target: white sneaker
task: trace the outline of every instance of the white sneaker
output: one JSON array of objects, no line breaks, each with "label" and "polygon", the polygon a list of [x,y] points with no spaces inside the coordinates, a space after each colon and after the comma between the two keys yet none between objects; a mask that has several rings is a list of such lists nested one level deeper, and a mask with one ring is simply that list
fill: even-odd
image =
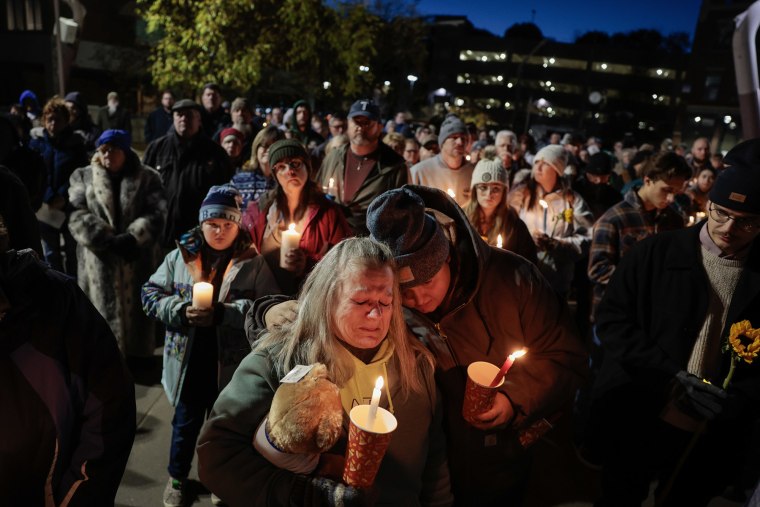
[{"label": "white sneaker", "polygon": [[184,482],[180,480],[169,478],[163,494],[163,503],[164,507],[184,507]]}]

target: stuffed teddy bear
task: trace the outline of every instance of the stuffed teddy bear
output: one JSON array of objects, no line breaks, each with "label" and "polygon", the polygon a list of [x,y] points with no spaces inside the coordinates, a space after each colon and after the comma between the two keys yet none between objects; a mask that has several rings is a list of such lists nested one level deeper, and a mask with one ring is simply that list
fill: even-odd
[{"label": "stuffed teddy bear", "polygon": [[317,362],[313,367],[302,379],[295,383],[282,383],[275,393],[268,416],[266,430],[271,443],[283,452],[297,454],[317,454],[326,451],[332,447],[340,436],[342,428],[343,411],[338,387],[330,380],[326,366]]}]

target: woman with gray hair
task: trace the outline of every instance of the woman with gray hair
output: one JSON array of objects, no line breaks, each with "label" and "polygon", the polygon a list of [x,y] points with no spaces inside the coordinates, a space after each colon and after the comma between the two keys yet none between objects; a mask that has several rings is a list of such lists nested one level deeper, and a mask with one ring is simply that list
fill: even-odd
[{"label": "woman with gray hair", "polygon": [[[404,322],[395,263],[389,248],[368,238],[351,238],[338,243],[316,266],[303,285],[296,320],[261,336],[252,353],[241,363],[231,382],[218,398],[213,413],[202,434],[198,449],[200,478],[206,486],[229,505],[355,505],[363,494],[332,480],[341,472],[350,408],[370,400],[376,377],[382,374],[387,386],[380,404],[395,414],[398,424],[379,470],[374,487],[378,505],[449,505],[451,500],[439,401],[436,396],[432,358],[419,342],[409,338]],[[331,379],[339,388],[344,414],[343,434],[335,447],[319,456],[319,464],[308,476],[275,467],[251,443],[268,412],[279,380],[297,364],[308,365],[317,362],[325,364]]]}]

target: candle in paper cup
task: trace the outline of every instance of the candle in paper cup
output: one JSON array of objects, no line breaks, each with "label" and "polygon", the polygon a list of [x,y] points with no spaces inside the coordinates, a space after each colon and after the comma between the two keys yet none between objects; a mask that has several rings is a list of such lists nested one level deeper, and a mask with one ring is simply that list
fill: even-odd
[{"label": "candle in paper cup", "polygon": [[290,223],[288,230],[282,232],[282,235],[280,251],[280,267],[286,268],[285,257],[286,253],[291,249],[298,249],[301,238],[301,234],[295,230],[295,223]]},{"label": "candle in paper cup", "polygon": [[497,245],[496,243],[497,248],[503,248],[503,241],[502,236],[503,235],[499,234],[497,236]]},{"label": "candle in paper cup", "polygon": [[343,476],[343,482],[350,486],[358,488],[370,488],[373,483],[390,441],[391,435],[397,426],[397,420],[391,413],[381,407],[377,408],[376,417],[371,427],[369,423],[369,411],[372,405],[356,405],[349,414],[350,420]]},{"label": "candle in paper cup", "polygon": [[447,190],[448,195],[453,198],[455,199],[456,197],[455,191],[453,189],[449,188]]},{"label": "candle in paper cup", "polygon": [[464,420],[471,424],[477,422],[476,417],[492,408],[498,388],[503,384],[503,379],[495,386],[491,388],[490,384],[499,371],[497,366],[487,362],[478,361],[470,364],[467,370],[467,378],[462,413]]},{"label": "candle in paper cup", "polygon": [[375,386],[372,394],[368,416],[368,424],[370,428],[374,426],[375,421],[381,395],[381,391],[384,383],[383,381],[383,377],[379,376],[376,381]]},{"label": "candle in paper cup", "polygon": [[213,292],[213,285],[206,282],[198,282],[193,285],[192,298],[192,306],[196,308],[209,308],[212,306]]},{"label": "candle in paper cup", "polygon": [[335,184],[335,179],[330,177],[329,182],[329,183],[326,189],[326,192],[328,195],[337,196],[337,188]]},{"label": "candle in paper cup", "polygon": [[523,349],[518,351],[514,352],[508,356],[501,368],[490,384],[490,387],[494,387],[500,384],[502,380],[514,363],[516,359],[525,355],[526,351]]}]

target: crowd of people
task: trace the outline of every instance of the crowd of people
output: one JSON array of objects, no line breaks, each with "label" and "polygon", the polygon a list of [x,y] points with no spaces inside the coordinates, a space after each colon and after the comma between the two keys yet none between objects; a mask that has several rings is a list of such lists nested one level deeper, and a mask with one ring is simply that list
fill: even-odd
[{"label": "crowd of people", "polygon": [[[134,392],[129,370],[142,367],[163,342],[162,383],[174,411],[163,505],[185,506],[192,459],[197,455],[200,477],[218,505],[520,505],[525,503],[536,440],[558,423],[574,427],[573,444],[583,465],[602,471],[598,506],[641,506],[655,481],[658,506],[706,505],[714,496],[751,488],[758,476],[741,441],[757,430],[760,401],[760,329],[760,271],[760,139],[742,141],[722,158],[711,155],[707,138],[696,139],[689,150],[666,139],[658,147],[554,132],[541,139],[507,130],[487,131],[450,113],[438,123],[415,123],[402,111],[386,122],[372,99],[355,100],[347,111],[320,116],[305,99],[263,114],[241,96],[225,106],[219,85],[208,83],[199,91],[200,103],[163,90],[158,108],[146,118],[142,158],[134,148],[131,117],[113,91],[94,122],[80,92],[50,98],[42,107],[29,90],[0,122],[0,321],[0,393],[9,412],[22,415],[0,426],[20,438],[0,440],[0,471],[18,480],[0,488],[12,504],[112,505],[135,433]],[[344,432],[334,448],[294,468],[270,457],[266,420],[279,380],[298,364],[324,363],[343,400]],[[343,485],[340,478],[350,408],[371,400],[377,371],[384,375],[388,394],[380,402],[400,423],[371,491]],[[461,415],[469,364],[481,360],[499,366],[518,349],[528,352],[509,371],[490,408],[469,423]],[[195,285],[210,283],[209,302],[201,305]],[[734,470],[750,470],[740,482]]]}]

